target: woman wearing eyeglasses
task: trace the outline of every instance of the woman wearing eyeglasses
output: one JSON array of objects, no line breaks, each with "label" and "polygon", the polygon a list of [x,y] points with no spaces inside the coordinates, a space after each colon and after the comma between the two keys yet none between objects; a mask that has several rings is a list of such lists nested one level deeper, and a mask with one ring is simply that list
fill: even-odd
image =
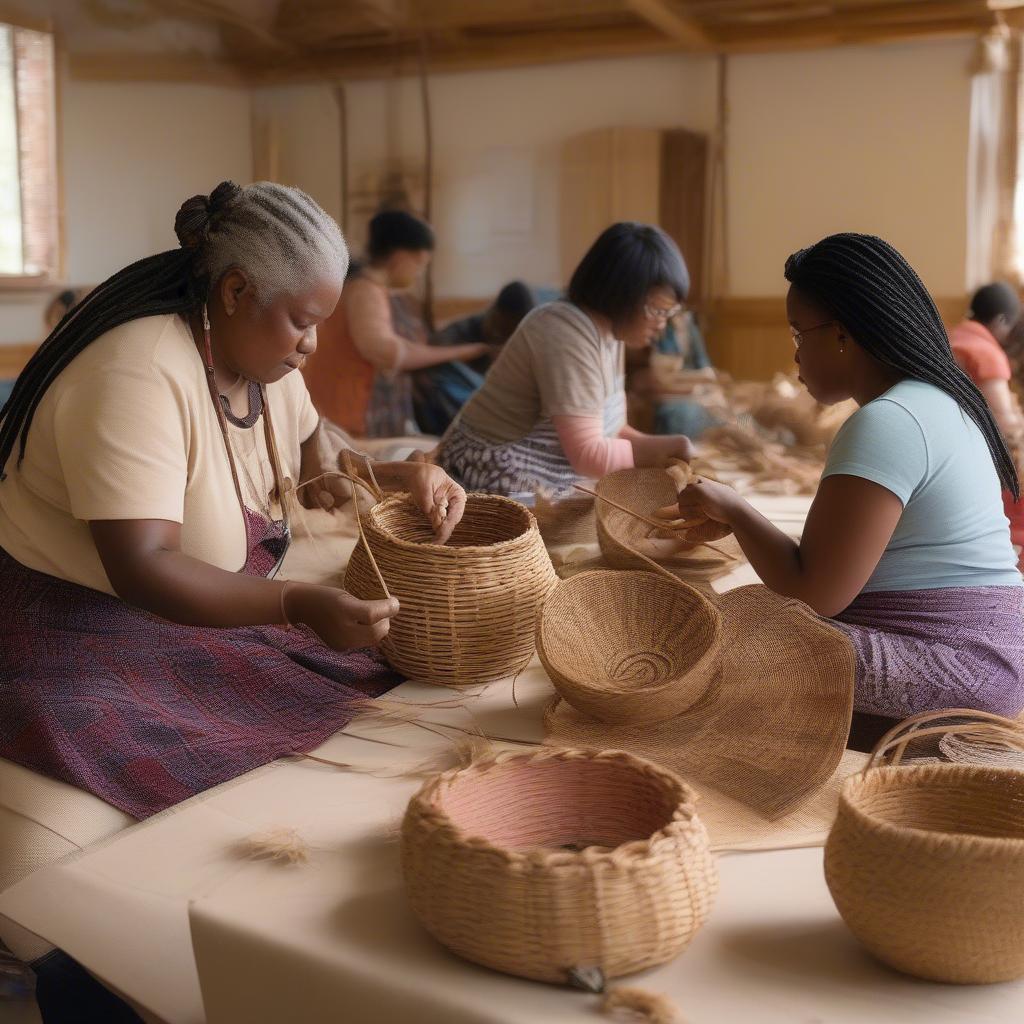
[{"label": "woman wearing eyeglasses", "polygon": [[731,526],[744,552],[766,585],[832,618],[852,642],[857,664],[856,711],[893,718],[934,709],[965,707],[1016,716],[1024,706],[1024,594],[1002,505],[1001,487],[1018,494],[1018,476],[984,397],[957,365],[936,307],[918,276],[896,250],[878,237],[840,233],[789,257],[784,273],[791,286],[786,304],[801,379],[813,397],[828,405],[852,398],[860,406],[836,435],[799,544],[778,531],[728,486],[710,481],[697,482],[680,494],[680,508],[686,516],[698,512]]},{"label": "woman wearing eyeglasses", "polygon": [[441,466],[469,490],[498,493],[529,501],[537,494],[564,496],[578,479],[595,478],[625,467],[662,465],[669,456],[689,460],[693,450],[688,437],[646,435],[627,426],[624,381],[624,347],[641,348],[651,344],[681,307],[689,289],[689,276],[679,249],[663,231],[648,225],[626,222],[612,225],[597,239],[574,272],[565,299],[540,306],[522,321],[478,390],[445,435],[439,454]]}]

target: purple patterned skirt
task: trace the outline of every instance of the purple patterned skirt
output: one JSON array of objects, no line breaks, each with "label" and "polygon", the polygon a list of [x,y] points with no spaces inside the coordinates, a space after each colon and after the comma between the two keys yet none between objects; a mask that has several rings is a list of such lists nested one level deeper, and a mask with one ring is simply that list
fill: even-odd
[{"label": "purple patterned skirt", "polygon": [[[0,621],[4,622],[0,658],[0,756],[88,791],[140,819],[282,756],[314,748],[353,718],[356,700],[381,695],[402,681],[374,651],[331,651],[309,629],[268,626],[221,629],[183,626],[160,619],[108,595],[28,569],[0,549]],[[246,571],[253,575],[268,571],[277,555],[272,539],[265,536],[255,542]]]},{"label": "purple patterned skirt", "polygon": [[831,622],[852,640],[857,662],[855,710],[898,720],[919,712],[954,707],[982,710],[1014,717],[1024,709],[1024,587],[995,586],[864,593]]}]

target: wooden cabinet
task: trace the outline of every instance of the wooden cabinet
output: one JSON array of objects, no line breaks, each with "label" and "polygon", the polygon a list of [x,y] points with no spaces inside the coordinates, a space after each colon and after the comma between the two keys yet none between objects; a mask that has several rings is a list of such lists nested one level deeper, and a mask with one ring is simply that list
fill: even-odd
[{"label": "wooden cabinet", "polygon": [[662,130],[650,128],[613,127],[571,137],[562,146],[560,182],[560,264],[563,285],[567,283],[576,265],[599,233],[615,221],[632,220],[658,224],[679,244],[691,274],[691,302],[697,306],[703,298],[705,217],[708,146],[707,137],[680,129]]}]

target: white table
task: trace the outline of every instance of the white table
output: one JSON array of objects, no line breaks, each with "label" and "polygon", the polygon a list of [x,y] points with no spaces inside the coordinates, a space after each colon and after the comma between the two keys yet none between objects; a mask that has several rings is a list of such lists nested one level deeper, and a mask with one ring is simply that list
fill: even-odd
[{"label": "white table", "polygon": [[[594,997],[496,974],[461,961],[438,946],[418,927],[404,901],[397,861],[396,827],[417,780],[395,774],[395,762],[415,763],[446,746],[432,734],[408,724],[383,733],[357,721],[348,731],[407,745],[405,750],[338,734],[317,753],[377,772],[346,772],[307,761],[283,760],[197,797],[68,860],[38,872],[0,896],[0,911],[56,944],[151,1015],[170,1024],[303,1024],[335,1019],[354,1024],[408,1021],[460,1024],[593,1021]],[[919,982],[888,971],[864,955],[840,922],[823,882],[820,849],[723,856],[721,894],[709,921],[687,952],[669,964],[624,982],[672,994],[689,1024],[749,1021],[759,1024],[905,1024],[976,1024],[1024,1020],[1024,986],[954,987]],[[517,686],[518,709],[499,683],[474,703],[474,715],[488,733],[534,738],[550,688],[541,673],[531,673]],[[237,853],[237,844],[255,832],[279,825],[296,827],[312,847],[309,863],[291,866],[248,860]],[[800,530],[792,499],[766,499],[765,512],[785,529]],[[435,701],[448,692],[406,683],[391,696],[408,701]],[[753,579],[747,566],[715,585],[720,590]],[[430,719],[460,721],[461,712],[436,709]]]}]

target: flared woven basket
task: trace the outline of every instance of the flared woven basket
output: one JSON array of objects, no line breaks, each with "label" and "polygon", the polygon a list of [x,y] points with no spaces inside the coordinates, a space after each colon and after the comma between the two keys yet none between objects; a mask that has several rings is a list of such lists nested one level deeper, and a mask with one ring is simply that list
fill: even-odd
[{"label": "flared woven basket", "polygon": [[[522,671],[534,654],[536,620],[541,606],[558,581],[532,514],[521,504],[500,496],[471,494],[465,512],[447,545],[436,545],[428,520],[406,494],[388,497],[368,512],[363,532],[391,593],[402,605],[381,648],[390,663],[403,674],[417,680],[456,686],[499,679]],[[345,576],[345,588],[363,600],[383,597],[381,587],[362,544],[355,549]]]},{"label": "flared woven basket", "polygon": [[690,708],[707,692],[720,666],[721,616],[713,604],[691,587],[650,572],[595,570],[580,573],[560,582],[543,607],[537,630],[537,652],[560,696],[579,711],[607,724],[632,725],[664,721]]},{"label": "flared woven basket", "polygon": [[421,923],[443,944],[466,959],[503,972],[552,983],[565,983],[571,968],[598,967],[610,978],[663,963],[682,951],[707,917],[719,882],[706,831],[695,812],[693,792],[673,773],[624,752],[544,749],[538,752],[505,754],[444,773],[427,783],[410,802],[402,826],[402,863],[409,899]]},{"label": "flared woven basket", "polygon": [[[908,737],[947,735],[967,730],[1000,737],[1024,750],[1024,730],[1020,723],[973,711],[954,710],[914,716],[883,737],[864,771],[844,783],[836,820],[825,848],[825,873],[836,907],[854,934],[873,955],[900,971],[934,981],[956,983],[992,983],[1024,977],[1024,771],[1006,766],[959,764],[898,765]],[[934,726],[937,719],[970,715],[972,722]],[[890,765],[878,765],[896,747]]]},{"label": "flared woven basket", "polygon": [[[676,486],[665,471],[657,468],[636,468],[616,471],[603,477],[596,486],[597,494],[648,518],[658,509],[677,502]],[[650,548],[652,526],[603,501],[596,501],[596,532],[603,559],[610,567],[622,569],[644,569],[646,565],[636,552]],[[672,565],[699,567],[726,563],[739,557],[739,550],[734,539],[730,537],[719,546],[725,555],[705,546],[685,547],[656,560]],[[687,536],[695,541],[717,540],[722,536],[720,523],[708,522],[706,530],[702,527],[690,532]]]}]

